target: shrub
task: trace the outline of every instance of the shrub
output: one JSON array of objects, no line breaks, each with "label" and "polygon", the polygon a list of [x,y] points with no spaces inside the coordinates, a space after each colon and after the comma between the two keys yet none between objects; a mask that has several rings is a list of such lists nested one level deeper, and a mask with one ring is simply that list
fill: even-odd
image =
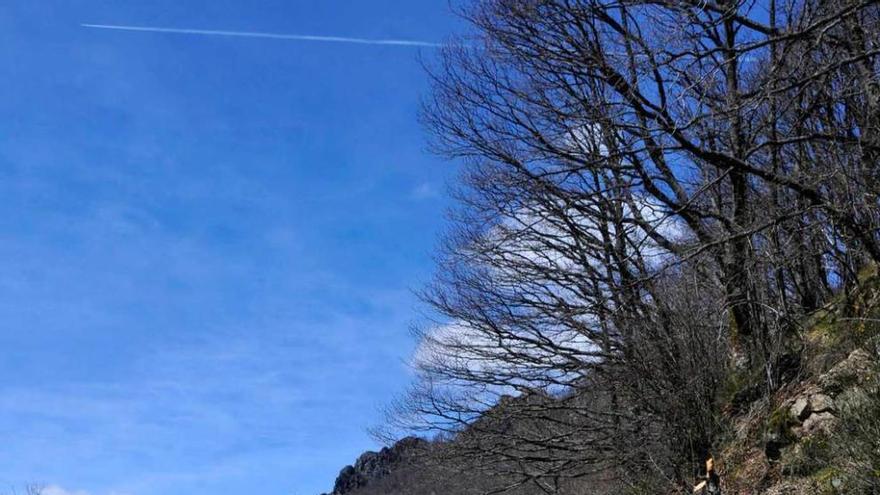
[{"label": "shrub", "polygon": [[841,465],[844,481],[848,493],[869,495],[880,493],[880,384],[875,381],[865,388],[856,389],[838,399],[841,422],[840,434],[834,438],[834,451]]}]

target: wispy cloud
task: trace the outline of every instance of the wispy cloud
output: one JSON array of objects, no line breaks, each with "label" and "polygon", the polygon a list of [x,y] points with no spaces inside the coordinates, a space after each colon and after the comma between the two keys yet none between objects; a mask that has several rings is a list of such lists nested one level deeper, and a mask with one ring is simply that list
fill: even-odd
[{"label": "wispy cloud", "polygon": [[410,194],[410,198],[414,200],[421,200],[437,198],[440,194],[433,184],[425,182],[420,184],[411,190]]},{"label": "wispy cloud", "polygon": [[42,491],[42,495],[89,495],[89,493],[83,490],[76,490],[74,491],[68,490],[56,485],[50,485],[45,487]]},{"label": "wispy cloud", "polygon": [[[91,493],[85,490],[69,490],[57,485],[49,485],[41,488],[41,495],[91,495]],[[125,495],[124,493],[113,491],[108,493],[111,495]]]},{"label": "wispy cloud", "polygon": [[373,45],[383,45],[417,47],[428,47],[435,48],[443,46],[439,43],[417,40],[391,39],[377,39],[350,37],[295,34],[259,32],[213,30],[143,26],[96,24],[84,23],[80,25],[86,28],[157,33],[169,33],[193,35],[262,38],[285,40],[346,43]]}]

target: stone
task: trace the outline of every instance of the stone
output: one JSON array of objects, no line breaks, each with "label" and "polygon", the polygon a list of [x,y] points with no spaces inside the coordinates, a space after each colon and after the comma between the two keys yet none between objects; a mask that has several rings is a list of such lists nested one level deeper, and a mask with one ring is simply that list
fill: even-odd
[{"label": "stone", "polygon": [[806,397],[803,396],[796,399],[792,405],[790,409],[791,416],[796,418],[800,421],[805,420],[810,414],[810,400]]},{"label": "stone", "polygon": [[854,351],[844,360],[840,362],[819,378],[819,384],[824,391],[832,395],[836,395],[845,389],[863,382],[866,377],[870,375],[874,360],[869,352],[863,349],[859,349]]},{"label": "stone", "polygon": [[810,397],[809,402],[809,410],[813,413],[818,413],[832,411],[834,410],[834,402],[832,398],[824,394],[815,394]]},{"label": "stone", "polygon": [[837,418],[830,412],[813,413],[805,420],[801,428],[801,430],[806,437],[820,432],[830,436],[836,423]]}]

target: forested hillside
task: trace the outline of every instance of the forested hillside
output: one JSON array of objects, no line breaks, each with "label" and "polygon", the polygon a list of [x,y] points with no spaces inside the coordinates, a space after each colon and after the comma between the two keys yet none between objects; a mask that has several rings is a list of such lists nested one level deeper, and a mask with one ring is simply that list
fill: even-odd
[{"label": "forested hillside", "polygon": [[463,165],[449,231],[441,250],[436,280],[421,294],[435,318],[421,327],[414,365],[417,377],[409,393],[390,407],[385,437],[416,434],[440,437],[385,474],[348,493],[560,493],[690,494],[702,480],[704,493],[879,493],[877,369],[878,300],[876,272],[880,249],[880,4],[865,0],[820,1],[482,0],[466,4],[461,13],[473,26],[473,36],[450,45],[430,69],[434,88],[421,114],[435,150]]},{"label": "forested hillside", "polygon": [[[790,379],[771,394],[761,394],[755,378],[732,373],[716,398],[722,425],[713,454],[723,493],[745,495],[874,494],[880,487],[880,304],[880,278],[869,274],[852,293],[840,297],[803,321],[803,361]],[[341,473],[332,495],[473,495],[498,492],[526,495],[547,493],[546,486],[521,482],[517,470],[503,472],[473,463],[471,457],[457,457],[464,446],[456,443],[477,437],[507,436],[512,443],[519,428],[554,428],[551,418],[525,425],[503,412],[505,408],[517,409],[523,402],[542,403],[548,407],[569,407],[564,398],[544,396],[541,400],[507,397],[484,418],[504,418],[503,427],[481,424],[451,440],[438,440],[432,443],[406,438],[390,449],[395,455],[368,453]],[[691,492],[666,487],[645,472],[618,473],[610,462],[608,468],[573,478],[556,478],[549,493],[592,494],[642,494]],[[704,473],[694,474],[696,486]],[[381,459],[379,468],[370,461]]]}]

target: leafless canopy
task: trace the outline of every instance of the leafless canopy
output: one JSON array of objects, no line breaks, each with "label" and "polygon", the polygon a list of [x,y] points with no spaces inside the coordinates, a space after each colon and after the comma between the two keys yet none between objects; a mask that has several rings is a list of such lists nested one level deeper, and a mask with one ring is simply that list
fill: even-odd
[{"label": "leafless canopy", "polygon": [[416,364],[420,379],[393,415],[407,427],[453,432],[459,459],[468,451],[510,480],[505,489],[531,484],[549,492],[559,492],[562,481],[635,468],[683,486],[720,433],[716,400],[732,368],[756,371],[770,390],[784,379],[797,338],[797,320],[853,284],[861,267],[880,260],[880,6],[869,0],[617,0],[481,0],[462,9],[476,30],[473,38],[447,48],[432,73],[434,89],[422,115],[437,151],[465,163],[459,200],[436,280],[423,297],[439,313],[438,324],[425,326]]}]

